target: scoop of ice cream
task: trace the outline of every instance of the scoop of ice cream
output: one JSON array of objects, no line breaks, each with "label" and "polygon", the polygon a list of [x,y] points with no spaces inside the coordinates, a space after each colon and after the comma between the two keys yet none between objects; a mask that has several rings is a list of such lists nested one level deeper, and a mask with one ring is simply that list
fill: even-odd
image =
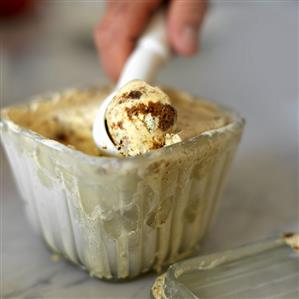
[{"label": "scoop of ice cream", "polygon": [[181,141],[180,137],[174,133],[177,116],[177,112],[171,104],[169,97],[163,91],[144,82],[145,81],[135,80],[130,82],[122,88],[119,91],[114,97],[106,112],[106,117],[109,133],[114,143],[120,152],[125,156],[132,156],[140,154],[172,144]]}]

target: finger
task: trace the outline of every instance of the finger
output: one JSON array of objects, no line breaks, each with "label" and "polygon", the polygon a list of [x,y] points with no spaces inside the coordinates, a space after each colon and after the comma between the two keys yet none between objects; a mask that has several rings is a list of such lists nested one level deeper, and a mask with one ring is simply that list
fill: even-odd
[{"label": "finger", "polygon": [[184,55],[191,55],[197,52],[198,46],[199,29],[203,21],[203,19],[207,9],[207,0],[173,0],[170,5],[167,23],[168,38],[173,49],[178,53]]},{"label": "finger", "polygon": [[109,1],[108,10],[104,18],[96,29],[94,35],[95,42],[99,52],[101,62],[105,70],[112,79],[116,80],[119,76],[124,64],[134,47],[136,41],[143,31],[153,12],[159,5],[161,0],[153,0],[149,1]]}]

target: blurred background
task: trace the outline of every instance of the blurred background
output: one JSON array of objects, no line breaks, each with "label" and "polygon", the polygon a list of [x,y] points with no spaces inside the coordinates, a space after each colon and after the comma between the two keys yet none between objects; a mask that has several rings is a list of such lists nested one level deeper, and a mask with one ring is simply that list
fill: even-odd
[{"label": "blurred background", "polygon": [[[299,230],[298,173],[298,1],[212,1],[201,36],[201,51],[193,58],[176,57],[160,71],[158,81],[219,102],[234,107],[246,118],[247,123],[237,158],[234,162],[215,223],[203,244],[201,252],[217,251],[291,230]],[[104,13],[104,1],[37,1],[11,0],[1,9],[1,107],[22,102],[36,94],[75,86],[100,85],[109,82],[100,66],[92,38],[93,28]],[[101,292],[103,298],[148,298],[149,288],[156,276],[150,275],[128,284],[112,285],[89,278],[87,274],[62,261],[53,264],[43,243],[30,229],[23,215],[22,205],[5,158],[1,149],[1,214],[3,282],[6,298],[41,298],[44,293],[50,298],[96,298]]]}]

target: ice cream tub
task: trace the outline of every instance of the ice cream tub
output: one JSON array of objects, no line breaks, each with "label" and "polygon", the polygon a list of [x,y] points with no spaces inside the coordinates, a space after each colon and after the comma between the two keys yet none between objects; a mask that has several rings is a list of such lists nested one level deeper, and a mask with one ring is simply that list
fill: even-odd
[{"label": "ice cream tub", "polygon": [[[205,132],[176,144],[133,157],[122,158],[118,157],[101,156],[95,147],[91,147],[91,127],[85,124],[91,122],[95,114],[90,109],[90,103],[81,96],[80,113],[70,109],[79,105],[73,95],[81,90],[69,90],[63,92],[37,97],[28,104],[6,108],[1,110],[1,139],[23,200],[26,213],[31,223],[52,250],[84,268],[93,276],[106,279],[129,279],[153,269],[160,271],[162,267],[192,254],[207,231],[213,218],[230,165],[241,137],[244,121],[238,114],[228,108],[220,107],[231,120],[225,126]],[[100,99],[109,93],[109,87],[94,89],[86,89],[81,92],[94,98],[94,105],[98,106]],[[191,96],[178,91],[171,91],[178,99]],[[79,133],[78,128],[84,128]],[[76,143],[78,147],[71,146]]]}]

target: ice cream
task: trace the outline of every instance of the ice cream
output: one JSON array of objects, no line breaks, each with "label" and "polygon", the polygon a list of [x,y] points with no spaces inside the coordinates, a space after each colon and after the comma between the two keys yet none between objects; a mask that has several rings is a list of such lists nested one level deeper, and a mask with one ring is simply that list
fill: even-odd
[{"label": "ice cream", "polygon": [[171,104],[170,100],[167,94],[157,87],[154,87],[141,80],[133,80],[119,90],[108,107],[106,115],[107,125],[109,132],[111,138],[118,149],[124,156],[133,156],[145,153],[152,150],[181,141],[181,138],[175,132],[177,117],[177,111]]},{"label": "ice cream", "polygon": [[[8,117],[21,126],[37,133],[47,138],[55,140],[77,150],[89,155],[96,156],[103,156],[108,154],[98,149],[94,142],[92,135],[92,127],[98,108],[101,103],[111,92],[111,88],[107,86],[105,87],[84,89],[86,90],[72,89],[56,94],[49,100],[45,97],[40,97],[38,101],[24,107],[20,106],[10,108]],[[177,119],[175,125],[175,134],[166,133],[165,140],[165,145],[171,144],[177,138],[183,141],[227,125],[231,122],[230,116],[217,105],[198,97],[193,97],[184,92],[163,87],[163,92],[167,94],[171,100],[171,104],[177,112]]]}]

